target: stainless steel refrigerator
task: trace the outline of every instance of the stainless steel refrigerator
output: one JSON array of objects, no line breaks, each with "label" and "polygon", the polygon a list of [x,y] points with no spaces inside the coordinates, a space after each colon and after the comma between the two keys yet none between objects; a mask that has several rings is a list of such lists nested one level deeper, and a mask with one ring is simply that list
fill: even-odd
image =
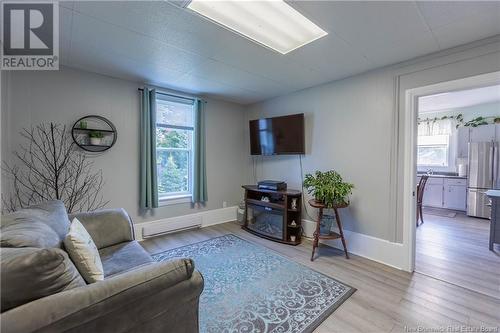
[{"label": "stainless steel refrigerator", "polygon": [[499,176],[499,143],[492,141],[490,142],[481,142],[469,143],[468,165],[469,169],[467,201],[467,215],[482,218],[490,218],[491,210],[490,201],[485,192],[491,189],[500,189]]}]

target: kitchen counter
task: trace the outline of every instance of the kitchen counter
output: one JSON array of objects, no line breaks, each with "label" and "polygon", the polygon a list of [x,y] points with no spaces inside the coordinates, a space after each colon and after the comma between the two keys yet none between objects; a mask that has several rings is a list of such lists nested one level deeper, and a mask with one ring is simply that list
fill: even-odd
[{"label": "kitchen counter", "polygon": [[[467,179],[467,177],[465,176],[452,175],[444,174],[432,174],[428,176],[431,178],[443,178],[460,179]],[[428,175],[425,173],[417,173],[417,177],[423,176],[424,175]]]},{"label": "kitchen counter", "polygon": [[500,198],[500,190],[489,190],[485,192],[486,195],[490,197],[493,197]]},{"label": "kitchen counter", "polygon": [[491,200],[491,215],[489,245],[490,252],[494,250],[494,243],[500,244],[500,190],[489,190],[485,193]]}]

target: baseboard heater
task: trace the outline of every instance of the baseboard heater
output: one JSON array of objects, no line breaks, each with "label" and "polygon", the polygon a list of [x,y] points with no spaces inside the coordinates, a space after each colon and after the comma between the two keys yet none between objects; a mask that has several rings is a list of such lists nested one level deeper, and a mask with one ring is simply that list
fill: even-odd
[{"label": "baseboard heater", "polygon": [[196,216],[194,217],[179,217],[171,218],[159,221],[152,222],[149,224],[142,227],[142,238],[147,238],[181,231],[196,228],[200,228],[202,224],[202,216]]}]

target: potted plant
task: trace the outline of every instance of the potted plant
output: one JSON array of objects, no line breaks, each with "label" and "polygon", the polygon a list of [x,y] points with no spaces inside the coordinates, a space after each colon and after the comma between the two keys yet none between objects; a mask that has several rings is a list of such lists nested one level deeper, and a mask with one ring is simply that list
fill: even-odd
[{"label": "potted plant", "polygon": [[91,131],[89,134],[90,144],[93,145],[100,145],[103,137],[103,133],[99,131]]},{"label": "potted plant", "polygon": [[[326,172],[316,171],[314,175],[310,174],[306,174],[303,186],[307,189],[308,193],[313,195],[314,199],[329,208],[344,206],[349,204],[349,195],[351,195],[354,185],[350,183],[344,182],[340,174],[333,170],[331,170]],[[333,220],[333,216],[325,215],[320,226],[322,234],[329,233]]]}]

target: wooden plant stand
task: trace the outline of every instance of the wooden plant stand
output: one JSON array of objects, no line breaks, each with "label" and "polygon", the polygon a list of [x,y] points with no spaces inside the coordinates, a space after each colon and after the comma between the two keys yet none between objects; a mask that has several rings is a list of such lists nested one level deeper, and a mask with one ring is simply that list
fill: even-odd
[{"label": "wooden plant stand", "polygon": [[316,248],[319,246],[319,239],[336,239],[340,238],[342,242],[344,249],[346,259],[350,259],[347,250],[346,243],[338,210],[339,209],[348,207],[348,204],[334,206],[333,208],[335,215],[335,219],[338,225],[339,233],[331,231],[328,235],[320,235],[320,225],[323,215],[323,209],[327,208],[323,203],[319,202],[314,199],[309,200],[310,206],[319,210],[318,214],[318,218],[316,222],[316,227],[315,231],[313,235],[313,246],[311,258],[311,261],[313,261]]}]

